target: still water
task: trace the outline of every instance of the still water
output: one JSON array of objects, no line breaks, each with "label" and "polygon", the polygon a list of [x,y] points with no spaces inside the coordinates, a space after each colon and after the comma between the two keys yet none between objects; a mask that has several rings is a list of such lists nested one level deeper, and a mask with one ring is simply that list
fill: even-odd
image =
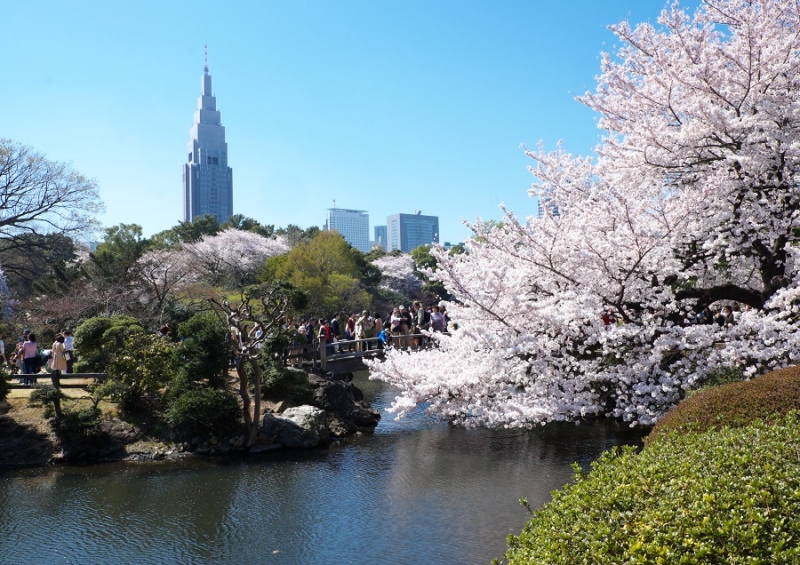
[{"label": "still water", "polygon": [[[314,451],[286,451],[249,459],[66,467],[18,471],[0,475],[0,563],[17,565],[82,564],[371,564],[485,564],[504,553],[506,535],[520,531],[528,516],[517,500],[525,496],[535,508],[549,500],[551,491],[571,480],[573,461],[585,466],[611,446],[638,441],[639,435],[611,426],[554,426],[527,432],[452,429],[417,414],[398,422],[385,413],[375,432]],[[391,402],[391,389],[360,376],[355,381],[375,407],[382,411]]]}]

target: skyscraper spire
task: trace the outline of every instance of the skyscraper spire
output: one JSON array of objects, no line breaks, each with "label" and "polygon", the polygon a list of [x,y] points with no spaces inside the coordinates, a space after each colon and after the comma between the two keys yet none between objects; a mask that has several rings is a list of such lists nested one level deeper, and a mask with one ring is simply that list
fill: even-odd
[{"label": "skyscraper spire", "polygon": [[225,129],[221,123],[221,116],[216,107],[216,100],[212,90],[212,78],[208,73],[207,48],[206,44],[204,73],[201,78],[201,92],[194,118],[194,124],[190,131],[190,140],[188,146],[188,159],[184,166],[184,220],[191,222],[198,216],[214,215],[221,224],[233,214],[232,170],[228,165],[227,143],[225,141]]}]

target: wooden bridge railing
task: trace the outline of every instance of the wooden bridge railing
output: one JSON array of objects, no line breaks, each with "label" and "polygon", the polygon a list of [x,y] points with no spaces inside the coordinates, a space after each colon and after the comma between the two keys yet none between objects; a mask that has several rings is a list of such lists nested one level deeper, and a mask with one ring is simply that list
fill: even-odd
[{"label": "wooden bridge railing", "polygon": [[[61,381],[70,381],[79,380],[84,381],[88,380],[105,381],[109,376],[105,373],[61,373],[58,377],[56,382],[54,382],[53,373],[42,372],[32,375],[23,375],[19,373],[9,376],[10,386],[11,389],[28,389],[45,384],[51,384],[60,388],[85,388],[87,383],[83,382],[69,382],[65,383]],[[15,381],[23,378],[30,379],[32,378],[37,380],[36,385],[24,385]]]},{"label": "wooden bridge railing", "polygon": [[402,336],[393,336],[389,343],[384,343],[381,338],[371,338],[352,340],[344,340],[329,344],[322,342],[316,344],[316,357],[322,370],[326,371],[329,364],[344,361],[360,361],[371,358],[382,357],[387,350],[398,348],[408,351],[417,351],[430,348],[435,346],[435,342],[426,335],[422,334],[411,334]]}]

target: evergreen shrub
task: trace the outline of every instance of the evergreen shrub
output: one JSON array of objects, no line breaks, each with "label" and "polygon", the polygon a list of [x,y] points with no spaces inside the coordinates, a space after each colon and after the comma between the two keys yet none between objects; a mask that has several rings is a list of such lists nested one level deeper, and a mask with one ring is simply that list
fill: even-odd
[{"label": "evergreen shrub", "polygon": [[101,411],[95,406],[88,407],[66,412],[62,418],[54,421],[53,426],[56,435],[63,441],[74,443],[80,443],[88,439],[97,429],[101,414]]},{"label": "evergreen shrub", "polygon": [[772,425],[758,422],[746,427],[717,429],[704,433],[680,434],[674,432],[662,434],[639,454],[633,446],[605,453],[586,475],[576,468],[575,484],[554,493],[553,500],[535,512],[519,536],[509,536],[506,558],[510,564],[620,564],[671,563],[692,564],[799,563],[800,555],[800,419],[795,411],[773,419]]},{"label": "evergreen shrub", "polygon": [[200,389],[202,390],[189,391],[182,395],[173,402],[167,414],[167,420],[178,434],[187,438],[198,436],[224,435],[234,431],[241,424],[242,410],[235,395],[227,391],[211,389]]},{"label": "evergreen shrub", "polygon": [[10,392],[11,388],[9,380],[9,374],[4,368],[0,368],[0,402],[4,401],[8,396]]},{"label": "evergreen shrub", "polygon": [[177,330],[183,339],[174,350],[178,367],[177,375],[172,385],[174,396],[178,396],[187,390],[202,385],[212,388],[224,388],[228,371],[230,352],[230,331],[228,325],[214,313],[201,313],[180,324]]},{"label": "evergreen shrub", "polygon": [[651,441],[666,430],[674,430],[684,432],[701,432],[713,427],[729,426],[734,427],[747,425],[757,420],[769,421],[792,410],[800,410],[800,367],[791,367],[772,372],[749,381],[734,382],[717,387],[706,389],[684,400],[666,414],[656,425],[646,441]]}]

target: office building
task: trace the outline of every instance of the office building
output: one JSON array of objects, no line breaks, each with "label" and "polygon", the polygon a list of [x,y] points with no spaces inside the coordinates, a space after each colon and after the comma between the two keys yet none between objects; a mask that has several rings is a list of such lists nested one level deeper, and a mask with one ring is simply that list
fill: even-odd
[{"label": "office building", "polygon": [[439,225],[437,216],[423,216],[420,211],[414,214],[397,214],[387,217],[387,242],[386,251],[400,250],[404,252],[409,252],[419,246],[439,242]]},{"label": "office building", "polygon": [[194,123],[190,130],[190,140],[188,144],[188,160],[184,167],[183,175],[184,197],[184,221],[193,221],[195,217],[211,214],[221,223],[226,221],[233,213],[232,169],[228,165],[228,151],[225,139],[225,129],[221,124],[220,112],[216,108],[216,100],[212,92],[212,83],[206,56],[206,62],[201,80],[201,95],[198,99],[198,107],[194,114]]},{"label": "office building", "polygon": [[384,250],[387,249],[387,226],[383,225],[381,226],[374,226],[374,239],[373,244],[378,245],[384,248]]},{"label": "office building", "polygon": [[558,205],[552,202],[552,200],[548,197],[539,197],[538,205],[538,209],[537,218],[544,218],[546,214],[553,217],[559,217],[560,213]]},{"label": "office building", "polygon": [[352,246],[360,251],[366,253],[370,251],[369,229],[369,214],[365,211],[336,208],[332,208],[328,210],[328,215],[324,227],[325,230],[336,231]]}]

